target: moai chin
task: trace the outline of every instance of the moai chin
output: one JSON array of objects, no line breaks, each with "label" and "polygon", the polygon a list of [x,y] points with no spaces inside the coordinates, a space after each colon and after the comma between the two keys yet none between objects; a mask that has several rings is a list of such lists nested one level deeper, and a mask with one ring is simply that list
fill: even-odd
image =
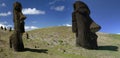
[{"label": "moai chin", "polygon": [[98,35],[97,37],[96,32],[100,30],[102,28],[92,20],[90,16],[90,11],[88,7],[84,2],[80,1],[76,1],[73,6],[74,8],[74,10],[72,14],[72,30],[75,34],[76,32],[76,45],[79,46],[84,47],[82,48],[93,49],[97,49],[98,47],[97,43],[97,39]]},{"label": "moai chin", "polygon": [[[23,41],[22,40],[22,36],[23,32],[20,31],[22,31],[21,28],[21,23],[25,21],[24,20],[27,18],[23,15],[22,10],[22,6],[19,2],[15,2],[13,6],[14,6],[13,11],[13,16],[14,20],[13,18],[14,26],[14,31],[12,35],[10,37],[10,48],[12,48],[16,51],[23,51],[24,49]],[[23,25],[22,27],[24,27]]]}]

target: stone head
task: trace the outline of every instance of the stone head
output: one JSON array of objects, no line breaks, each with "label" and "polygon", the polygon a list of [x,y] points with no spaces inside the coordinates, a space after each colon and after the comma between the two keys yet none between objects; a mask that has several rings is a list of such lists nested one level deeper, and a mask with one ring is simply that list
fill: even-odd
[{"label": "stone head", "polygon": [[81,8],[82,10],[83,11],[88,14],[90,14],[90,11],[88,7],[84,2],[80,1],[76,1],[73,6],[74,10],[78,10],[78,12]]},{"label": "stone head", "polygon": [[13,6],[14,6],[14,14],[17,15],[17,18],[18,16],[20,20],[25,20],[26,18],[27,17],[23,15],[22,10],[22,6],[19,2],[15,2]]}]

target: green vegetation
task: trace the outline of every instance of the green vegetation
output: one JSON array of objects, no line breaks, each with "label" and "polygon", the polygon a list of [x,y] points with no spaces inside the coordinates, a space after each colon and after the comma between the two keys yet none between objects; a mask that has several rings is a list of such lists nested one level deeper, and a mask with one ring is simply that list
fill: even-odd
[{"label": "green vegetation", "polygon": [[29,39],[26,39],[26,34],[23,35],[23,39],[25,48],[26,50],[22,52],[15,52],[11,49],[9,47],[9,37],[12,33],[13,32],[5,31],[1,31],[0,29],[0,58],[119,58],[120,56],[120,50],[119,52],[120,48],[120,35],[112,34],[108,34],[97,32],[99,33],[97,33],[99,37],[98,40],[99,49],[97,50],[90,50],[79,47],[76,47],[75,44],[75,35],[76,34],[72,33],[71,27],[68,27],[63,26],[59,27],[54,27],[44,28],[30,31],[26,32],[29,34]]}]

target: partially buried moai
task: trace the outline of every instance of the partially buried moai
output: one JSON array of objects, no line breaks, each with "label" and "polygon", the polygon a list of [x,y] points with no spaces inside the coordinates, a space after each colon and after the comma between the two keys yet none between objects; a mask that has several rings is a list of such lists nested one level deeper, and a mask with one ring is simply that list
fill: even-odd
[{"label": "partially buried moai", "polygon": [[12,27],[11,28],[10,26],[9,31],[12,31]]},{"label": "partially buried moai", "polygon": [[22,6],[19,2],[15,2],[13,6],[14,6],[13,11],[13,16],[14,20],[13,18],[14,26],[14,31],[12,35],[10,37],[10,48],[12,48],[16,51],[23,51],[24,49],[24,47],[22,39],[23,29],[22,31],[23,26],[24,28],[23,23],[26,18],[23,14],[22,11]]},{"label": "partially buried moai", "polygon": [[72,14],[72,30],[75,34],[76,32],[76,45],[79,46],[84,47],[82,48],[93,49],[97,49],[98,48],[97,41],[98,35],[97,37],[96,32],[100,30],[102,28],[92,20],[90,16],[90,11],[88,7],[84,2],[80,1],[76,1],[73,6],[74,6],[74,12]]}]

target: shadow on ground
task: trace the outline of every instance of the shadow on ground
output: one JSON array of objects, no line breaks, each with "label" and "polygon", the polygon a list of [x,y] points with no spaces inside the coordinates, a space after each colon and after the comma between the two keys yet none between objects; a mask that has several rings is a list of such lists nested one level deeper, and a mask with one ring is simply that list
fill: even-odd
[{"label": "shadow on ground", "polygon": [[48,53],[48,50],[46,49],[37,49],[25,48],[25,51],[35,52],[40,53]]},{"label": "shadow on ground", "polygon": [[105,50],[114,51],[118,51],[118,47],[116,46],[100,46],[99,45],[98,50]]}]

